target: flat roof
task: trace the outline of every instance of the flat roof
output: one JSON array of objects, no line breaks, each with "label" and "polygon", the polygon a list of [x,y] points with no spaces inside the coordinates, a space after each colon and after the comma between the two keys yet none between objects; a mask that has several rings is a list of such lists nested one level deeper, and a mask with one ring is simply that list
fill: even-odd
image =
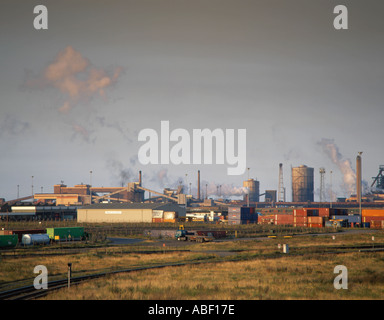
[{"label": "flat roof", "polygon": [[180,208],[181,207],[176,204],[172,203],[96,203],[98,204],[94,204],[83,206],[79,209],[161,209],[162,207],[169,206],[176,206]]}]

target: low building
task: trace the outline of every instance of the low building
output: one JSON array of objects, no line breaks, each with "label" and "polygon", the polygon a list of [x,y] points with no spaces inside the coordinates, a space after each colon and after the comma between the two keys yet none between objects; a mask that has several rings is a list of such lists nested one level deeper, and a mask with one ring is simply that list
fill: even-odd
[{"label": "low building", "polygon": [[77,212],[77,221],[80,222],[103,223],[103,222],[110,223],[133,223],[144,222],[148,223],[153,222],[171,222],[184,221],[186,217],[186,209],[176,204],[170,203],[97,203],[79,208]]}]

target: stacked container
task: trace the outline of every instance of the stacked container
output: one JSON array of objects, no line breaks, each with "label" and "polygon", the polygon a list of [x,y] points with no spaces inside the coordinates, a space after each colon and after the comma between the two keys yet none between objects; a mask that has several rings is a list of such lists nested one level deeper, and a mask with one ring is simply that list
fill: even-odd
[{"label": "stacked container", "polygon": [[308,222],[306,212],[304,209],[294,209],[293,212],[293,226],[296,227],[306,227],[308,226]]},{"label": "stacked container", "polygon": [[364,227],[372,228],[377,229],[381,229],[384,224],[384,210],[382,209],[363,209],[362,212],[362,222]]},{"label": "stacked container", "polygon": [[293,221],[294,219],[293,215],[285,214],[277,214],[275,215],[274,216],[274,224],[277,225],[293,225]]},{"label": "stacked container", "polygon": [[258,216],[256,212],[255,214],[255,208],[253,207],[229,207],[228,210],[228,223],[231,224],[240,224],[257,223],[258,219]]}]

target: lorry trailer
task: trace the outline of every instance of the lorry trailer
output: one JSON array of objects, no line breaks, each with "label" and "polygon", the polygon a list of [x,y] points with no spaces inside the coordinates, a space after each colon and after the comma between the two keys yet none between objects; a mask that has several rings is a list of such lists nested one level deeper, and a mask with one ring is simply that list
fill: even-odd
[{"label": "lorry trailer", "polygon": [[206,242],[213,241],[213,240],[226,237],[226,232],[224,231],[205,231],[207,230],[199,231],[194,231],[178,230],[175,235],[175,238],[180,241],[187,241]]}]

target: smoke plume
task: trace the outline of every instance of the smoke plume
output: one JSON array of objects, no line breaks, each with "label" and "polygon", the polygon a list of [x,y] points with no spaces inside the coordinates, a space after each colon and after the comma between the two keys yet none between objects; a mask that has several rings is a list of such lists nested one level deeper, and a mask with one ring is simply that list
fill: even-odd
[{"label": "smoke plume", "polygon": [[110,171],[114,181],[114,183],[118,183],[119,186],[124,186],[129,182],[137,181],[135,179],[136,177],[133,172],[131,168],[126,168],[123,163],[117,160],[113,159],[109,159],[107,162],[107,166]]},{"label": "smoke plume", "polygon": [[30,127],[30,124],[27,122],[19,119],[13,116],[6,114],[0,123],[0,137],[5,134],[12,135],[10,136],[15,136],[26,133]]},{"label": "smoke plume", "polygon": [[[24,83],[24,87],[32,89],[54,89],[60,96],[61,106],[59,103],[56,110],[63,115],[68,115],[72,112],[74,108],[87,103],[94,99],[98,99],[107,100],[106,91],[114,85],[118,80],[122,72],[122,68],[118,67],[111,70],[96,67],[85,57],[79,52],[72,47],[68,46],[56,56],[55,60],[42,70],[38,76],[34,76],[29,72],[26,73],[26,79]],[[75,136],[79,134],[85,141],[90,142],[89,132],[83,125],[72,123],[71,126]]]},{"label": "smoke plume", "polygon": [[[335,144],[333,139],[327,139],[323,138],[318,144],[322,147],[323,150],[328,156],[331,160],[339,169],[343,176],[343,181],[342,188],[349,197],[352,194],[356,193],[356,172],[352,167],[351,160],[343,157],[339,150],[338,146]],[[368,183],[365,181],[362,182],[363,193],[369,192]]]},{"label": "smoke plume", "polygon": [[72,47],[68,46],[56,56],[55,61],[46,67],[40,76],[27,79],[25,85],[30,88],[38,88],[42,89],[51,87],[59,91],[64,96],[64,103],[58,109],[59,113],[68,114],[79,102],[86,102],[95,97],[106,98],[105,90],[116,82],[119,77],[122,70],[121,68],[115,68],[111,73],[104,69],[94,67],[88,59],[84,57]]}]

